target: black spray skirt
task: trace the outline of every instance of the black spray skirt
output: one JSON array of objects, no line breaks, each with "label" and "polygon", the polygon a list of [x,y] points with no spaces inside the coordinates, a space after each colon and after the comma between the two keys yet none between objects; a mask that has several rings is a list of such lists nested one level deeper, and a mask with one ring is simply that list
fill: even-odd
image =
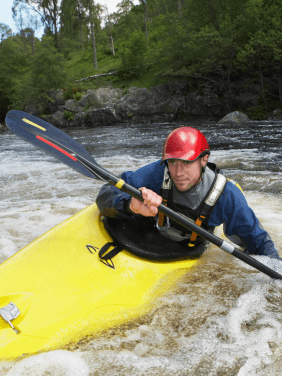
[{"label": "black spray skirt", "polygon": [[189,240],[185,240],[180,242],[176,242],[162,235],[155,226],[155,219],[137,216],[132,219],[115,219],[107,217],[104,218],[104,222],[106,230],[116,243],[126,250],[137,256],[152,260],[164,260],[187,259],[192,259],[199,258],[206,248],[207,243],[203,241],[200,244],[193,247],[188,247]]}]

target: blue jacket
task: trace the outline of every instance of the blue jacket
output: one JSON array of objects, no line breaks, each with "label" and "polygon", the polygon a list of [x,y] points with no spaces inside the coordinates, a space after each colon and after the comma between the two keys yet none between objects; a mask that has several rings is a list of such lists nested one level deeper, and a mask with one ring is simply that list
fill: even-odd
[{"label": "blue jacket", "polygon": [[[249,207],[245,198],[241,191],[232,182],[228,182],[212,213],[209,222],[209,226],[218,226],[225,223],[225,234],[228,236],[236,235],[243,240],[246,245],[245,252],[250,254],[265,255],[270,257],[279,258],[276,248],[268,233],[263,229],[253,210]],[[143,167],[135,171],[126,171],[120,177],[135,188],[145,187],[159,193],[162,185],[165,165],[160,163],[162,161],[157,161]],[[117,218],[129,218],[130,216],[124,211],[125,203],[132,198],[130,195],[109,184],[105,184],[101,189],[96,200],[99,209],[102,215]]]}]

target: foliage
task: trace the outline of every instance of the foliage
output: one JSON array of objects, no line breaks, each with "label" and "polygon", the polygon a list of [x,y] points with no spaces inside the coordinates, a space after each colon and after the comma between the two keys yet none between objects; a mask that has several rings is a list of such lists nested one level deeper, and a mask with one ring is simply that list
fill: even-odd
[{"label": "foliage", "polygon": [[[188,80],[196,85],[210,83],[217,88],[221,96],[228,99],[231,109],[235,82],[243,78],[261,86],[261,101],[257,107],[248,109],[252,118],[261,118],[271,111],[271,101],[278,102],[278,107],[282,107],[282,8],[279,0],[151,0],[147,2],[140,0],[137,6],[130,0],[120,0],[117,13],[105,16],[106,23],[103,27],[103,7],[97,1],[87,0],[14,0],[14,12],[20,32],[14,36],[8,26],[0,24],[1,38],[0,43],[0,113],[4,114],[9,105],[22,109],[27,103],[36,102],[43,105],[49,90],[64,88],[65,99],[73,98],[79,100],[83,90],[100,87],[106,84],[118,87],[140,86],[147,87],[175,80]],[[39,15],[45,27],[44,37],[40,40],[34,37],[37,26],[35,22],[23,23],[20,10],[33,12],[29,19],[35,14]],[[118,71],[118,75],[80,82],[78,90],[74,81],[97,74],[108,73]],[[94,51],[91,35],[95,35],[95,44],[98,69],[93,67]],[[148,35],[148,44],[146,40],[146,31]]]},{"label": "foliage", "polygon": [[143,33],[139,31],[132,32],[132,34],[128,42],[123,41],[119,48],[119,55],[121,59],[121,63],[119,71],[119,75],[122,79],[126,79],[130,78],[137,77],[141,74],[143,66],[144,59],[144,55],[146,50],[146,41]]},{"label": "foliage", "polygon": [[263,104],[260,105],[256,107],[254,106],[247,109],[247,113],[250,117],[251,119],[256,120],[261,120],[265,119],[265,108]]},{"label": "foliage", "polygon": [[64,113],[64,118],[68,120],[71,120],[72,121],[74,117],[74,113],[73,113],[69,111],[65,110]]},{"label": "foliage", "polygon": [[2,23],[0,23],[0,42],[1,44],[3,40],[7,38],[12,36],[12,30],[9,28],[10,27]]},{"label": "foliage", "polygon": [[84,90],[80,88],[72,87],[74,86],[70,86],[67,88],[63,88],[64,98],[64,99],[68,100],[69,99],[74,99],[78,101],[80,100],[83,94]]},{"label": "foliage", "polygon": [[80,101],[82,97],[83,93],[81,92],[77,92],[73,95],[73,99],[76,101]]},{"label": "foliage", "polygon": [[55,90],[65,82],[66,78],[63,65],[62,57],[55,48],[52,37],[44,37],[37,48],[36,54],[28,57],[27,65],[25,69],[22,70],[21,74],[14,77],[12,81],[13,83],[13,92],[11,96],[11,101],[14,108],[24,108],[25,105],[29,103],[38,103],[43,105],[47,97],[50,90]]}]

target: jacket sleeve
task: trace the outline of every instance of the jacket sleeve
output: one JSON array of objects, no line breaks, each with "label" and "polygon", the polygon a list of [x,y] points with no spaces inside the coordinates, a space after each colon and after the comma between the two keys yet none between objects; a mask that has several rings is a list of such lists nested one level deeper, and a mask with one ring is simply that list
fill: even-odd
[{"label": "jacket sleeve", "polygon": [[279,258],[278,252],[270,236],[260,223],[254,212],[249,206],[243,194],[236,186],[229,182],[228,182],[224,191],[214,209],[210,218],[209,225],[214,226],[219,226],[220,224],[224,224],[226,236],[236,236],[240,238],[246,246],[245,251],[250,254],[263,255],[275,258]]},{"label": "jacket sleeve", "polygon": [[[130,195],[109,184],[105,184],[101,188],[96,200],[97,205],[102,215],[114,218],[130,218],[134,216],[127,213],[126,208],[131,197]],[[165,165],[159,160],[143,167],[135,171],[129,171],[122,173],[121,178],[126,182],[137,189],[141,187],[145,187],[152,190],[157,193],[159,193],[162,184]]]}]

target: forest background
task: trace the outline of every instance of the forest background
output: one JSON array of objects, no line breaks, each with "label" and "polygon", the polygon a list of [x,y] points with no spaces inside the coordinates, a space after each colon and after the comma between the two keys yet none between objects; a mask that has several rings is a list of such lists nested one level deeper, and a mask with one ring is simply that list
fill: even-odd
[{"label": "forest background", "polygon": [[[107,8],[94,0],[14,0],[13,7],[14,20],[17,24],[20,32],[14,35],[7,25],[0,23],[0,122],[4,120],[6,114],[9,109],[24,109],[25,105],[33,103],[43,106],[50,99],[48,91],[63,88],[65,97],[79,99],[84,91],[90,88],[95,89],[105,85],[126,89],[132,86],[149,88],[156,85],[178,81],[190,81],[195,87],[208,83],[217,87],[223,97],[232,99],[232,92],[239,81],[246,86],[258,85],[260,89],[260,102],[255,108],[251,108],[252,118],[262,119],[273,109],[282,107],[282,9],[281,0],[139,0],[139,4],[135,5],[129,0],[120,0],[117,13],[109,14]],[[81,81],[82,78],[111,72],[115,74]],[[41,39],[35,37],[36,30],[44,24],[44,34]]]}]

